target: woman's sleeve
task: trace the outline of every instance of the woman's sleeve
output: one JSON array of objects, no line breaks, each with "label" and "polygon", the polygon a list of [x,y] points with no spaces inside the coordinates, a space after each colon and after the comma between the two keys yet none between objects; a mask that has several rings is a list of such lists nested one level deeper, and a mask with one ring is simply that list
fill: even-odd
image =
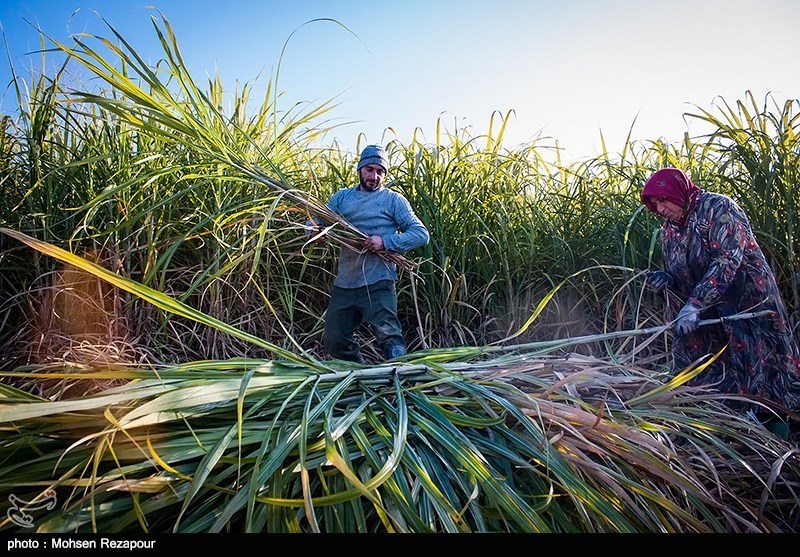
[{"label": "woman's sleeve", "polygon": [[710,262],[703,277],[694,288],[690,302],[701,307],[707,307],[717,302],[733,283],[737,271],[742,262],[745,249],[749,242],[754,242],[751,231],[749,221],[743,210],[733,201],[723,196],[713,201],[707,222],[708,233],[704,243],[710,254]]}]

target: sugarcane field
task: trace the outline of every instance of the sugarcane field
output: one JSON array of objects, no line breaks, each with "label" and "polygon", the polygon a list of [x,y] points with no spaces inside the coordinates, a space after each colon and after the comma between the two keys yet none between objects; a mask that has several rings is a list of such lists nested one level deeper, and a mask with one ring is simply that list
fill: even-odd
[{"label": "sugarcane field", "polygon": [[[800,530],[800,408],[783,406],[746,387],[733,394],[720,387],[732,371],[720,365],[737,346],[725,342],[677,364],[672,351],[686,314],[665,311],[677,298],[677,275],[663,274],[662,229],[661,197],[641,193],[658,169],[682,169],[700,189],[736,200],[773,274],[785,311],[783,340],[796,345],[800,334],[800,100],[743,93],[683,114],[713,131],[676,142],[630,138],[622,150],[570,163],[545,139],[511,147],[503,140],[511,113],[493,113],[489,135],[446,125],[406,142],[388,135],[382,150],[361,141],[355,150],[324,142],[332,101],[284,107],[276,74],[265,97],[252,98],[248,86],[227,90],[219,78],[192,74],[183,62],[179,32],[161,15],[149,29],[161,48],[157,61],[138,56],[136,42],[107,22],[105,34],[77,34],[71,43],[43,36],[43,56],[59,61],[15,86],[20,113],[0,116],[0,532],[62,534],[299,533],[788,533]],[[380,173],[384,188],[400,194],[427,234],[412,250],[374,249],[385,265],[396,269],[396,311],[406,346],[392,353],[366,321],[355,329],[359,358],[332,357],[327,319],[341,254],[363,255],[371,236],[332,209],[333,194],[358,182],[363,167]],[[717,316],[688,311],[692,332],[721,331],[775,316],[775,311],[750,306]],[[718,380],[707,379],[718,366],[726,371]]]}]

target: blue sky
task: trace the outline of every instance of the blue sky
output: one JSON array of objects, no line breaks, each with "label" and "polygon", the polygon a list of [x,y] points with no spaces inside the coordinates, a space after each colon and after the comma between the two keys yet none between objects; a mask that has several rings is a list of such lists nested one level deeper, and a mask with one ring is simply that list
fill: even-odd
[{"label": "blue sky", "polygon": [[[341,0],[164,0],[160,1],[104,0],[3,0],[0,17],[10,62],[22,77],[40,62],[37,26],[55,39],[66,40],[71,33],[87,32],[111,36],[98,14],[107,20],[148,59],[155,62],[160,52],[150,18],[160,10],[173,26],[190,72],[200,84],[218,73],[231,91],[237,83],[253,83],[256,101],[276,68],[284,44],[290,36],[278,79],[282,108],[288,109],[296,102],[316,104],[335,98],[338,105],[327,117],[342,125],[324,143],[336,139],[346,148],[353,149],[360,133],[371,143],[396,137],[406,144],[415,128],[433,142],[438,120],[449,129],[468,126],[473,136],[486,133],[492,114],[513,111],[504,143],[508,147],[543,136],[545,145],[557,141],[571,160],[591,156],[600,150],[600,131],[610,152],[620,151],[631,125],[633,139],[678,141],[686,131],[693,135],[704,132],[701,122],[682,117],[698,107],[711,110],[720,99],[733,103],[750,90],[761,100],[770,91],[778,101],[800,98],[800,72],[796,71],[800,42],[800,0],[508,0],[501,2],[466,0],[411,0],[376,2]],[[0,112],[14,112],[15,92],[5,89],[11,77],[6,57],[0,63]],[[340,23],[307,21],[327,17]]]}]

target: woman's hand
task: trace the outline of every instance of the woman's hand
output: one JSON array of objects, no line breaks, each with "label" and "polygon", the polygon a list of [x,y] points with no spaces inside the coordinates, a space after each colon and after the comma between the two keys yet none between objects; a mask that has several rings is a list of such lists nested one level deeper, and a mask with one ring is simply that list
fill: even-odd
[{"label": "woman's hand", "polygon": [[695,331],[699,326],[699,309],[689,303],[687,303],[680,311],[673,325],[674,330],[678,333],[684,335]]},{"label": "woman's hand", "polygon": [[658,291],[660,291],[667,287],[672,285],[674,281],[673,277],[668,272],[661,270],[656,271],[648,271],[645,276],[646,282]]}]

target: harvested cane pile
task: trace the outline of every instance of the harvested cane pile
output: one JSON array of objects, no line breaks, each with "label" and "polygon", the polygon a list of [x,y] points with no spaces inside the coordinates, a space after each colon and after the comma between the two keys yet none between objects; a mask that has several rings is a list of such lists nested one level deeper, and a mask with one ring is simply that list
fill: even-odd
[{"label": "harvested cane pile", "polygon": [[[524,351],[466,363],[459,351],[436,350],[382,367],[348,369],[317,362],[324,370],[291,362],[240,360],[196,363],[150,370],[117,370],[130,383],[80,399],[49,402],[7,390],[0,411],[0,422],[14,431],[0,449],[0,483],[25,501],[55,495],[58,505],[33,517],[39,532],[773,532],[797,530],[800,519],[798,451],[746,417],[732,413],[711,393],[663,381],[648,371],[579,355],[557,356]],[[2,530],[19,528],[7,519]]]}]

